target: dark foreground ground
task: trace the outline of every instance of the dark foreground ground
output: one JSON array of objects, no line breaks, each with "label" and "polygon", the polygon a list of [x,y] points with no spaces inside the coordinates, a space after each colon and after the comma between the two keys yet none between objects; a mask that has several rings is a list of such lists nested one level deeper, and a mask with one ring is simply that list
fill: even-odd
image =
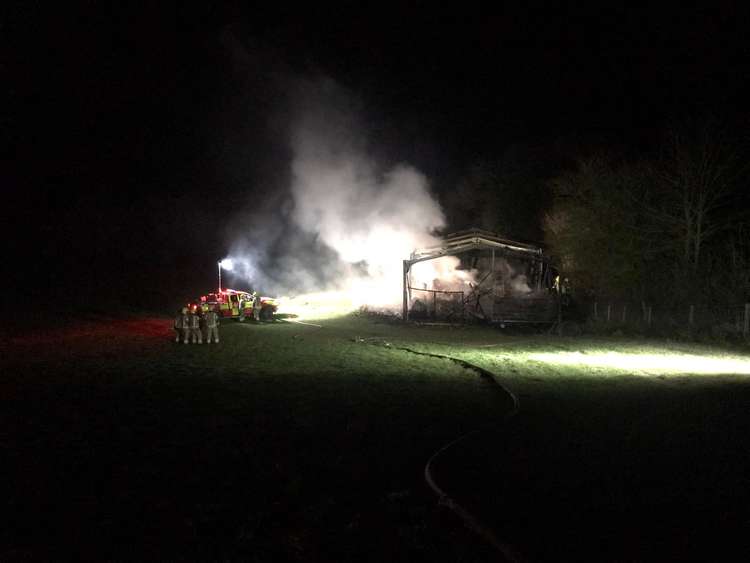
[{"label": "dark foreground ground", "polygon": [[[358,561],[494,561],[503,559],[438,502],[423,480],[424,463],[443,444],[474,429],[484,428],[437,459],[434,473],[443,486],[528,561],[734,561],[747,559],[750,518],[748,514],[749,379],[723,377],[702,385],[630,382],[632,378],[591,387],[560,371],[554,384],[514,365],[484,363],[521,397],[522,412],[509,422],[502,421],[512,402],[494,385],[455,363],[396,350],[400,344],[435,352],[442,346],[516,346],[540,336],[509,337],[487,329],[405,328],[364,319],[323,322],[324,329],[281,322],[223,326],[220,347],[174,345],[168,320],[142,317],[128,320],[95,319],[4,336],[0,385],[0,444],[3,452],[1,561],[88,560]],[[564,390],[578,385],[581,391],[573,395]]]}]

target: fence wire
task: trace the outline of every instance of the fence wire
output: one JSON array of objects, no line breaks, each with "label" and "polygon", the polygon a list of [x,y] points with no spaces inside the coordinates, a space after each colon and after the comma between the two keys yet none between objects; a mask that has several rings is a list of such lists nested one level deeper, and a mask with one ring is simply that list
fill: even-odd
[{"label": "fence wire", "polygon": [[409,317],[415,319],[454,322],[463,321],[465,317],[464,296],[464,292],[460,291],[451,291],[431,290],[409,287],[411,297],[409,307]]},{"label": "fence wire", "polygon": [[712,306],[693,304],[687,304],[680,306],[667,306],[655,304],[635,303],[619,301],[591,301],[585,305],[586,321],[599,325],[628,326],[654,330],[702,332],[718,337],[750,337],[750,304],[742,303]]}]

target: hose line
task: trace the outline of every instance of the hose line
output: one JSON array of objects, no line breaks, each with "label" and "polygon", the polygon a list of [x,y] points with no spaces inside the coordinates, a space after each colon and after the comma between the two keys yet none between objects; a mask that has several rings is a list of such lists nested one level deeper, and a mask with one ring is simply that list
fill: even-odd
[{"label": "hose line", "polygon": [[[519,563],[523,561],[517,550],[499,538],[493,530],[448,494],[438,485],[433,474],[433,467],[437,459],[448,450],[470,437],[485,430],[475,429],[449,442],[436,451],[428,460],[424,469],[424,477],[427,484],[433,492],[437,495],[439,504],[447,507],[462,520],[465,526],[476,533],[502,554],[506,561],[513,563]],[[371,344],[380,344],[392,349],[404,351],[412,354],[452,361],[490,381],[512,400],[512,408],[503,418],[504,422],[516,416],[520,411],[520,402],[516,394],[500,383],[490,371],[461,359],[439,354],[418,351],[407,347],[393,346],[378,337],[370,338],[364,338],[354,337],[354,342],[367,342]],[[285,319],[285,320],[308,326],[324,328],[320,325]]]},{"label": "hose line", "polygon": [[[476,533],[502,554],[507,561],[515,563],[520,563],[522,560],[517,550],[499,538],[493,530],[448,494],[436,481],[433,471],[433,467],[437,459],[448,450],[472,436],[485,430],[483,429],[475,429],[449,442],[436,451],[428,460],[424,469],[424,477],[427,484],[433,492],[437,495],[439,504],[447,507],[459,517],[469,529]],[[422,352],[405,347],[392,347],[396,349],[419,355],[453,361],[465,368],[477,372],[482,377],[490,381],[511,398],[512,402],[512,408],[503,418],[504,422],[517,415],[520,411],[520,402],[516,394],[499,382],[491,372],[468,362],[454,357],[431,353]]]}]

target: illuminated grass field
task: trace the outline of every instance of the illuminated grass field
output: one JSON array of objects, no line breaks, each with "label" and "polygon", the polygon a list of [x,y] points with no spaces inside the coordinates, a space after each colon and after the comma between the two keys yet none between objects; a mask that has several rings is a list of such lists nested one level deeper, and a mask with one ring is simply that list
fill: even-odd
[{"label": "illuminated grass field", "polygon": [[[714,560],[729,560],[730,549],[746,548],[748,485],[750,355],[684,344],[558,337],[528,332],[511,334],[486,327],[407,326],[355,315],[318,321],[224,324],[219,347],[173,344],[168,320],[96,321],[8,341],[15,353],[3,350],[1,442],[13,477],[3,483],[7,503],[0,554],[36,560],[72,558],[304,561],[390,560],[493,561],[497,556],[437,503],[421,478],[425,462],[443,444],[473,430],[486,428],[444,455],[435,469],[442,484],[533,560],[649,560],[710,550]],[[488,370],[521,399],[521,414],[503,423],[512,401],[495,386],[452,361],[413,354],[400,348],[459,358]]]}]

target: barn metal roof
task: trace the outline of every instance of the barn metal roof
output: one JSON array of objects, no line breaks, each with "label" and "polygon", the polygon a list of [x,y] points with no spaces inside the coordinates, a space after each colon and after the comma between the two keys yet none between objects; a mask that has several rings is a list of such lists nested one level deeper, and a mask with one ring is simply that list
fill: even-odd
[{"label": "barn metal roof", "polygon": [[405,261],[408,265],[427,260],[477,249],[499,249],[510,252],[541,258],[542,254],[542,247],[511,240],[492,232],[479,229],[471,229],[446,235],[443,239],[442,244],[431,247],[416,249],[412,252],[410,260]]}]

